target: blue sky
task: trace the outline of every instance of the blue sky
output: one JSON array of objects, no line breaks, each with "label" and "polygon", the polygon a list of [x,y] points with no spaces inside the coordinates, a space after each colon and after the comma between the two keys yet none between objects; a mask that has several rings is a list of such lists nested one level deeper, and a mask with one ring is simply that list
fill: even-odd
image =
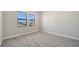
[{"label": "blue sky", "polygon": [[17,17],[22,19],[26,19],[27,16],[25,12],[18,12],[17,15]]},{"label": "blue sky", "polygon": [[[24,11],[19,11],[17,14],[17,18],[26,19],[27,19],[27,13],[23,12]],[[29,20],[35,20],[35,16],[31,14],[29,14]]]},{"label": "blue sky", "polygon": [[34,15],[30,14],[29,15],[29,19],[35,20],[35,19]]}]

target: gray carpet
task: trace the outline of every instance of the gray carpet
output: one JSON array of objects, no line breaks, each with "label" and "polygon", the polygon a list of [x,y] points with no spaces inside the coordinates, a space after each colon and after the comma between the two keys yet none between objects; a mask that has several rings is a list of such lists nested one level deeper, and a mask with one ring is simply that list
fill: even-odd
[{"label": "gray carpet", "polygon": [[18,37],[13,38],[4,40],[1,46],[4,47],[79,47],[79,41],[77,40],[75,40],[67,38],[54,35],[48,34],[49,33],[40,32],[36,32],[38,33],[34,33],[26,35],[25,35]]}]

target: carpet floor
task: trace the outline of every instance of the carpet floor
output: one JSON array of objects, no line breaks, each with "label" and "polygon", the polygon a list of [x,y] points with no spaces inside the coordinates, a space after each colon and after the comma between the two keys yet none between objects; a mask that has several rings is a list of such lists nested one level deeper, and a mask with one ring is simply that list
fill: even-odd
[{"label": "carpet floor", "polygon": [[30,34],[17,37],[4,40],[1,46],[4,47],[79,47],[79,41],[77,40],[75,40],[67,38],[54,35],[49,34],[47,33],[41,32],[38,32]]}]

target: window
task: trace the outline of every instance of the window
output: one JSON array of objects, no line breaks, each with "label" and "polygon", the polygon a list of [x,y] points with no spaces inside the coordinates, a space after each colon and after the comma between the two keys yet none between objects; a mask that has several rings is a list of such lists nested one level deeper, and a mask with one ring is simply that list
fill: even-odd
[{"label": "window", "polygon": [[35,16],[31,14],[29,14],[29,26],[35,26]]},{"label": "window", "polygon": [[27,14],[26,13],[22,11],[18,11],[17,14],[17,26],[20,26],[18,27],[22,26],[26,26],[27,24]]}]

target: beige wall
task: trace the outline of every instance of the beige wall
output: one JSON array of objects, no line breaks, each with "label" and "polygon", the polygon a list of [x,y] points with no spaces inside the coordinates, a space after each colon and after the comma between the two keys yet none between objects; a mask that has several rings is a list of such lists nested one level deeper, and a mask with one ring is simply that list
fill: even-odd
[{"label": "beige wall", "polygon": [[0,44],[1,46],[2,36],[2,12],[0,10]]},{"label": "beige wall", "polygon": [[17,24],[16,12],[17,13],[16,11],[4,11],[3,14],[3,37],[6,37],[14,35],[19,34],[25,33],[32,32],[40,30],[40,25],[39,27],[40,22],[39,24],[40,18],[39,20],[40,13],[38,12],[33,11],[35,12],[28,12],[26,13],[30,14],[28,13],[36,15],[35,16],[36,22],[36,26],[34,27],[28,27],[30,26],[24,27],[19,27],[18,29]]},{"label": "beige wall", "polygon": [[71,12],[65,12],[67,11],[60,12],[50,11],[52,12],[48,11],[50,12],[42,12],[42,21],[41,19],[42,23],[42,30],[45,31],[59,34],[65,35],[76,38],[79,38],[79,12],[73,12],[75,11]]},{"label": "beige wall", "polygon": [[[7,11],[3,12],[3,37],[6,37],[18,34],[32,32],[40,30],[40,27],[41,29],[42,30],[55,33],[65,35],[72,37],[74,37],[79,38],[79,12],[64,12],[66,11],[60,12],[51,11],[47,12],[41,12],[43,13],[39,12],[26,12],[29,14],[30,13],[36,15],[36,26],[34,27],[28,27],[30,26],[25,27],[17,28],[17,24],[16,13],[18,12],[12,11]],[[41,19],[41,23],[40,22],[40,17]],[[41,14],[41,18],[40,16]],[[41,25],[41,27],[39,26]]]},{"label": "beige wall", "polygon": [[2,30],[2,15],[0,10],[0,39],[1,41],[1,37],[2,33],[1,34]]}]

